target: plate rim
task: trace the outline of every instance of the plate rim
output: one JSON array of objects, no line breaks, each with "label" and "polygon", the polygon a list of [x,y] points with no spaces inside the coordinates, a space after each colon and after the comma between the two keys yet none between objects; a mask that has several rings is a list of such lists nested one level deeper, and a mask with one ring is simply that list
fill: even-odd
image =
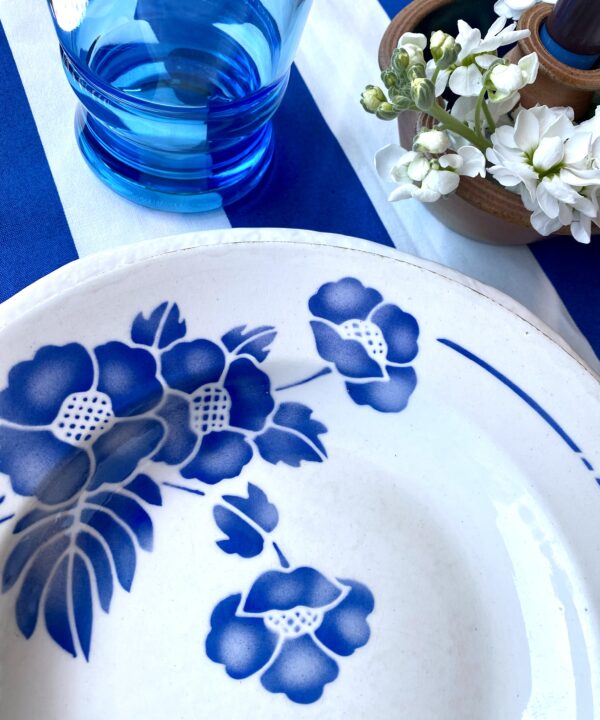
[{"label": "plate rim", "polygon": [[222,246],[226,247],[256,244],[290,245],[334,248],[377,256],[431,273],[443,281],[457,284],[487,301],[492,303],[529,325],[534,331],[556,346],[573,361],[600,387],[600,376],[569,344],[565,339],[525,306],[506,293],[460,272],[436,262],[420,258],[400,250],[348,235],[301,229],[269,227],[214,229],[167,236],[108,249],[69,262],[30,284],[0,304],[0,333],[22,320],[31,312],[67,293],[105,276],[136,265],[172,254]]}]

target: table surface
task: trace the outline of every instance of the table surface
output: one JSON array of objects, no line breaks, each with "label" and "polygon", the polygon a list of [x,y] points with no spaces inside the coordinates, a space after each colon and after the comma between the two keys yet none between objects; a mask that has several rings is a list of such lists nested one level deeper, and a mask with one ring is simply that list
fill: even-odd
[{"label": "table surface", "polygon": [[315,0],[291,76],[289,90],[274,120],[276,147],[273,163],[262,184],[249,198],[227,209],[201,215],[170,214],[138,207],[109,191],[87,168],[76,147],[72,120],[76,101],[61,68],[56,39],[46,3],[41,0],[0,0],[0,302],[62,265],[101,250],[190,231],[232,227],[294,227],[345,234],[387,245],[458,270],[512,296],[563,337],[590,366],[600,372],[600,282],[600,237],[585,247],[568,238],[552,238],[528,247],[501,248],[474,242],[445,228],[414,200],[388,204],[389,188],[374,173],[373,156],[378,147],[397,140],[395,123],[383,123],[364,113],[358,101],[363,86],[378,79],[377,48],[391,17],[406,5],[406,0]]}]

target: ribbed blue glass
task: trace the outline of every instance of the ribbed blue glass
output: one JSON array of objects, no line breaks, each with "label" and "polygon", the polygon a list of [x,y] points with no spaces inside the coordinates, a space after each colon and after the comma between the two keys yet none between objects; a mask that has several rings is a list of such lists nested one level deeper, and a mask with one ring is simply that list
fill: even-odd
[{"label": "ribbed blue glass", "polygon": [[75,120],[78,143],[89,165],[112,189],[133,201],[155,208],[183,212],[209,211],[228,204],[248,193],[263,176],[273,152],[270,119],[284,96],[291,63],[312,0],[86,0],[49,0],[59,39],[63,64],[68,78],[81,103]]}]

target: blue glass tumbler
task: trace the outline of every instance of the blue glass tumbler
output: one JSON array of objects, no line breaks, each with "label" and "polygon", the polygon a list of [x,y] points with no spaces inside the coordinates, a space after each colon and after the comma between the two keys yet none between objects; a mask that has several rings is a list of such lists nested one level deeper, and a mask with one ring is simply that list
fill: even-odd
[{"label": "blue glass tumbler", "polygon": [[283,99],[290,68],[312,0],[49,0],[66,75],[80,101],[75,121],[78,144],[89,165],[113,190],[140,204],[170,211],[193,212],[212,210],[238,200],[257,184],[268,166],[273,150],[271,117]]}]

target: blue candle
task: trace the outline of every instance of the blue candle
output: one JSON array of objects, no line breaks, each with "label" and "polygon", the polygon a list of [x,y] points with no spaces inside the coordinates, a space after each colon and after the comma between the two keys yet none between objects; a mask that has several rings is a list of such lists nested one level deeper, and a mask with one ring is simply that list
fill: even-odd
[{"label": "blue candle", "polygon": [[580,69],[590,69],[594,67],[600,58],[600,2],[596,0],[558,0],[552,13],[540,31],[541,39],[547,49],[556,59],[565,64]]}]

